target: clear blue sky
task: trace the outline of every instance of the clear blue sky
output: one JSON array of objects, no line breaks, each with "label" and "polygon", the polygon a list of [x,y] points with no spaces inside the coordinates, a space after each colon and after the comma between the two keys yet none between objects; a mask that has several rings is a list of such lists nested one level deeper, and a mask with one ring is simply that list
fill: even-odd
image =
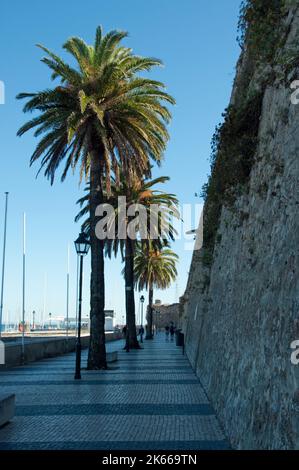
[{"label": "clear blue sky", "polygon": [[[236,40],[238,15],[240,0],[149,0],[112,0],[108,1],[96,0],[53,0],[49,3],[33,0],[22,2],[12,0],[1,5],[0,79],[6,83],[6,104],[0,106],[0,146],[1,164],[0,187],[0,242],[2,247],[4,191],[10,191],[4,317],[21,318],[22,256],[22,212],[27,213],[27,295],[26,310],[27,316],[35,309],[39,315],[43,308],[43,289],[45,273],[47,277],[46,311],[54,315],[65,315],[65,298],[67,246],[71,242],[71,314],[75,308],[76,261],[73,244],[79,229],[73,222],[76,211],[75,202],[82,193],[77,176],[70,175],[62,185],[59,180],[51,187],[42,175],[35,179],[38,167],[29,168],[29,158],[36,144],[31,134],[20,139],[16,137],[16,131],[26,118],[21,112],[22,104],[14,99],[17,93],[23,91],[35,91],[51,86],[47,68],[39,60],[42,54],[34,45],[39,42],[60,54],[62,44],[68,37],[77,35],[92,43],[96,26],[101,24],[105,30],[120,29],[130,32],[126,42],[138,54],[158,57],[164,61],[165,68],[154,71],[153,76],[165,82],[170,93],[176,98],[177,104],[173,109],[173,121],[170,127],[171,138],[162,168],[155,171],[155,175],[168,175],[172,178],[166,189],[177,194],[181,203],[197,203],[194,192],[199,192],[207,177],[209,170],[210,141],[216,125],[221,119],[221,113],[228,104],[239,50]],[[120,273],[120,261],[106,261],[106,306],[117,310],[119,321],[124,311],[124,285]],[[180,256],[178,284],[167,291],[154,295],[166,302],[173,302],[184,292],[192,253],[184,250],[183,242],[177,242],[174,247]],[[89,258],[85,261],[84,312],[88,313]]]}]

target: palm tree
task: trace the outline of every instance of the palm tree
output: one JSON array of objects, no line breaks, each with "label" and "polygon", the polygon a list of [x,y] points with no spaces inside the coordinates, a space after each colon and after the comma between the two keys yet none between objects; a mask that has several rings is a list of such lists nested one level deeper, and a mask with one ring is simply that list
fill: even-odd
[{"label": "palm tree", "polygon": [[[126,317],[126,321],[128,329],[128,343],[126,347],[137,349],[141,348],[137,340],[136,327],[135,304],[134,291],[135,284],[134,273],[134,260],[136,239],[143,240],[147,240],[151,237],[153,238],[152,243],[157,249],[163,247],[169,240],[173,240],[176,232],[172,224],[172,217],[178,218],[179,214],[177,209],[178,201],[175,195],[154,189],[157,184],[161,184],[169,181],[169,177],[160,177],[153,180],[147,180],[136,178],[129,185],[123,174],[121,174],[119,187],[112,180],[110,196],[104,190],[104,198],[106,203],[113,207],[114,211],[107,219],[107,228],[115,225],[115,238],[107,238],[105,241],[105,252],[111,259],[112,253],[116,256],[119,250],[125,263],[123,271],[125,279]],[[141,205],[146,211],[146,220],[140,219],[139,225],[134,225],[134,232],[133,237],[129,235],[121,239],[119,225],[122,208],[119,205],[119,197],[124,196],[126,201],[126,219],[125,221],[126,229],[134,217],[127,215],[130,207],[135,207],[137,212]],[[89,201],[88,196],[84,196],[78,202],[82,208],[74,220],[78,221],[89,213]],[[90,222],[88,217],[83,223],[82,228],[88,234],[90,230]],[[155,213],[156,217],[151,216],[154,208],[159,208],[158,213]],[[88,186],[86,191],[89,192]]]},{"label": "palm tree", "polygon": [[153,315],[153,296],[154,288],[165,289],[169,287],[171,283],[176,279],[177,274],[176,263],[178,260],[178,255],[172,251],[169,247],[158,249],[150,243],[139,243],[136,251],[134,267],[136,284],[137,284],[139,291],[147,289],[149,293],[148,312],[147,318],[148,324],[147,335],[147,339],[152,339],[153,337],[152,331]]},{"label": "palm tree", "polygon": [[96,208],[103,200],[103,181],[106,181],[107,192],[110,191],[111,167],[115,173],[117,182],[120,166],[129,181],[133,173],[141,177],[150,174],[150,161],[160,162],[169,137],[166,126],[170,119],[170,114],[165,103],[174,104],[174,99],[163,90],[164,86],[161,82],[136,76],[140,72],[149,70],[154,66],[162,65],[158,59],[135,56],[131,50],[119,44],[126,36],[126,32],[112,31],[103,36],[102,28],[98,26],[94,45],[90,46],[78,37],[70,38],[63,46],[76,62],[75,68],[43,46],[39,46],[47,55],[41,60],[52,70],[52,79],[58,79],[59,83],[55,87],[36,93],[20,93],[17,98],[27,100],[23,110],[27,112],[35,112],[36,116],[20,128],[18,132],[19,137],[29,130],[35,129],[34,135],[40,139],[31,157],[31,164],[39,160],[45,175],[53,183],[58,167],[64,162],[61,178],[63,181],[68,172],[78,167],[80,172],[80,179],[85,178],[89,179],[90,187],[89,201],[90,205],[91,283],[90,313],[91,321],[91,331],[88,364],[88,369],[99,369],[106,368],[104,320],[105,291],[104,284],[104,242],[96,237],[95,229],[97,221]]}]

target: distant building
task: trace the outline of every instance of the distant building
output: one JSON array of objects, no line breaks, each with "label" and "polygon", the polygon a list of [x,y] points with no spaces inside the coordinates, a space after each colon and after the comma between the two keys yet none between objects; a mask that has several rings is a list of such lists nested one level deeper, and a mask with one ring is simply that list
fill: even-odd
[{"label": "distant building", "polygon": [[153,306],[153,324],[159,329],[164,329],[166,325],[169,325],[171,321],[176,326],[178,326],[179,320],[179,303],[167,304],[162,304],[160,300],[156,300]]},{"label": "distant building", "polygon": [[[105,331],[113,331],[113,320],[115,316],[115,314],[114,310],[105,310]],[[88,317],[83,317],[81,321],[81,327],[90,329],[90,318]],[[76,322],[76,318],[70,316],[69,321],[69,327],[70,329],[74,329],[77,327]],[[66,317],[64,320],[66,326]]]},{"label": "distant building", "polygon": [[105,316],[106,317],[110,317],[114,318],[115,316],[115,311],[113,310],[104,310]]},{"label": "distant building", "polygon": [[115,311],[113,310],[111,310],[107,309],[109,310],[104,310],[105,316],[105,331],[113,331],[114,327],[113,325],[113,321],[115,316]]},{"label": "distant building", "polygon": [[44,328],[46,329],[61,330],[65,328],[65,320],[63,316],[52,316],[48,318],[47,318],[44,323]]},{"label": "distant building", "polygon": [[[88,317],[83,317],[85,318],[81,318],[81,328],[84,329],[89,329],[90,327],[90,318]],[[77,327],[77,322],[75,317],[69,317],[68,321],[68,325],[69,329],[76,329]],[[64,319],[65,327],[67,326],[67,322],[66,318]]]},{"label": "distant building", "polygon": [[113,331],[113,318],[111,317],[105,316],[105,331]]}]

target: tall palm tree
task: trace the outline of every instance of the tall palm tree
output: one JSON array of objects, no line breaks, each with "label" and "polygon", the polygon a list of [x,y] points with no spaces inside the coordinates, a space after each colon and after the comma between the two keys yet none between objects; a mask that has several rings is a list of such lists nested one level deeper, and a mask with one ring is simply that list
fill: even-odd
[{"label": "tall palm tree", "polygon": [[141,177],[145,174],[150,174],[150,161],[160,162],[169,137],[166,126],[171,118],[166,103],[174,104],[174,99],[163,90],[164,86],[161,82],[136,76],[140,72],[149,70],[154,66],[162,65],[158,59],[135,56],[131,49],[121,46],[121,42],[126,36],[126,32],[112,31],[103,36],[101,27],[97,27],[94,45],[87,45],[81,38],[75,37],[68,39],[63,47],[75,60],[75,67],[70,65],[58,56],[43,46],[38,46],[47,54],[42,60],[52,72],[52,79],[58,79],[59,83],[52,88],[35,93],[20,93],[17,98],[27,100],[23,110],[27,112],[35,112],[36,116],[20,128],[18,132],[19,137],[29,130],[35,129],[34,135],[40,139],[31,157],[31,164],[40,160],[40,170],[44,169],[45,176],[53,183],[56,172],[59,166],[64,163],[61,179],[65,178],[68,172],[78,167],[80,171],[80,178],[88,178],[90,183],[90,210],[91,278],[91,298],[90,303],[91,331],[88,361],[88,369],[106,369],[106,359],[104,321],[105,290],[104,285],[104,242],[96,237],[95,229],[97,221],[96,208],[103,200],[103,183],[105,179],[108,193],[110,189],[111,168],[113,168],[117,181],[120,167],[130,181],[133,172]]},{"label": "tall palm tree", "polygon": [[136,284],[137,284],[139,291],[147,289],[149,293],[148,309],[147,322],[148,320],[147,339],[152,339],[153,309],[153,296],[154,288],[165,289],[169,287],[172,282],[176,279],[177,273],[176,264],[178,260],[178,255],[172,251],[169,247],[158,249],[150,243],[145,244],[139,243],[136,251],[134,267]]},{"label": "tall palm tree", "polygon": [[[144,241],[152,238],[151,242],[157,249],[163,247],[169,240],[173,240],[176,233],[172,223],[172,218],[179,218],[179,213],[177,209],[178,201],[174,194],[168,193],[155,189],[155,186],[169,181],[169,177],[161,177],[151,180],[146,180],[137,178],[129,183],[121,173],[119,187],[112,181],[110,196],[104,190],[105,202],[114,208],[113,214],[107,217],[107,227],[115,227],[115,238],[109,238],[105,239],[105,252],[111,259],[112,253],[116,256],[119,250],[125,263],[123,271],[125,279],[126,319],[128,330],[128,342],[127,347],[136,349],[140,348],[137,338],[136,329],[135,303],[134,292],[135,283],[134,274],[134,263],[135,247],[137,238]],[[133,236],[129,235],[121,239],[119,221],[123,209],[119,204],[119,197],[125,197],[126,203],[125,211],[126,215],[125,226],[127,231],[128,224],[133,221],[134,217],[129,215],[130,208],[135,208],[137,213],[141,206],[146,212],[146,220],[139,219],[139,224],[134,225]],[[84,196],[78,202],[82,208],[74,220],[78,221],[89,213],[89,201],[88,196]],[[88,217],[82,224],[83,230],[88,234],[90,230],[90,222]],[[158,208],[160,209],[153,214],[154,209]]]}]

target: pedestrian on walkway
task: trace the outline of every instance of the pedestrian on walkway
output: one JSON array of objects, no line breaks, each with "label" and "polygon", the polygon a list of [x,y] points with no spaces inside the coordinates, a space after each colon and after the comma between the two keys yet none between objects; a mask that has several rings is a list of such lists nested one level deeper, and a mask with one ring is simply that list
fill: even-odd
[{"label": "pedestrian on walkway", "polygon": [[126,324],[123,328],[122,332],[125,340],[125,344],[124,349],[127,351],[125,352],[129,352],[129,331],[127,327],[127,326]]},{"label": "pedestrian on walkway", "polygon": [[175,328],[172,321],[170,327],[170,331],[171,341],[175,340],[174,339]]},{"label": "pedestrian on walkway", "polygon": [[165,328],[166,341],[169,341],[169,332],[170,330],[169,325],[166,325]]},{"label": "pedestrian on walkway", "polygon": [[143,343],[144,327],[141,325],[139,330],[140,342]]}]

